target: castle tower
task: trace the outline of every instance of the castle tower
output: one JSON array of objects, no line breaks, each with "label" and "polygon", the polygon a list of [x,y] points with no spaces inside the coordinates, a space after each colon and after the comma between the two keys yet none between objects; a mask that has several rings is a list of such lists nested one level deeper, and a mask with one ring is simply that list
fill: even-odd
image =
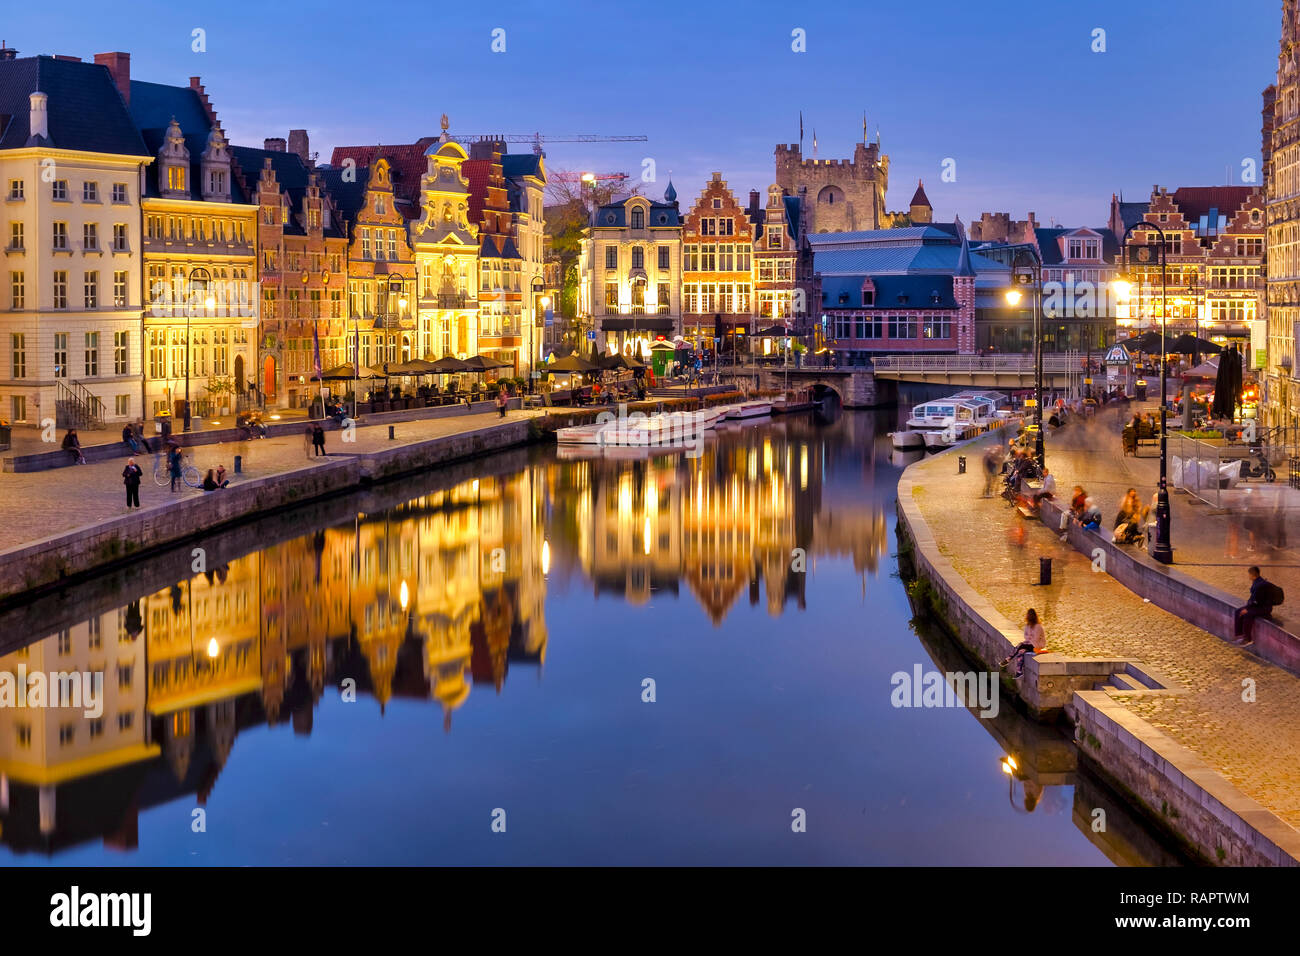
[{"label": "castle tower", "polygon": [[775,149],[775,182],[790,195],[798,195],[801,188],[808,189],[808,231],[820,233],[875,230],[883,227],[889,160],[881,151],[878,138],[875,143],[857,142],[852,160],[804,159],[799,145],[778,144]]},{"label": "castle tower", "polygon": [[911,223],[914,225],[931,223],[933,219],[933,210],[924,190],[922,181],[918,179],[918,186],[909,204],[909,212]]}]

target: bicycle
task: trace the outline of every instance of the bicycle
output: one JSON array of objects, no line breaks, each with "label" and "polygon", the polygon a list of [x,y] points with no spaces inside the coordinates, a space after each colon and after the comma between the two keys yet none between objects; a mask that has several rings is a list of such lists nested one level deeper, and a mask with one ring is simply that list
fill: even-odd
[{"label": "bicycle", "polygon": [[[181,480],[186,486],[199,489],[202,485],[202,479],[197,468],[192,465],[182,463]],[[156,463],[154,471],[154,480],[159,487],[169,487],[171,482],[170,469],[165,459],[161,459]]]}]

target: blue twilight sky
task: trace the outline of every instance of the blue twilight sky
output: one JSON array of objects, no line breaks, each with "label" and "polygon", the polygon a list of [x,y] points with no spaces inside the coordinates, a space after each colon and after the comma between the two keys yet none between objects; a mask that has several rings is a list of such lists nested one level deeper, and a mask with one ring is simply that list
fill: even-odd
[{"label": "blue twilight sky", "polygon": [[[128,51],[135,79],[182,84],[199,74],[234,142],[251,145],[305,126],[324,162],[335,144],[406,142],[438,131],[439,114],[448,113],[455,132],[645,134],[647,144],[556,144],[546,150],[549,168],[641,174],[644,159],[653,158],[658,177],[645,191],[658,196],[670,172],[685,205],[715,169],[743,196],[772,182],[774,144],[798,141],[798,113],[804,111],[806,157],[816,128],[820,158],[848,158],[861,135],[863,110],[892,162],[888,207],[902,210],[922,177],[938,218],[971,220],[987,209],[1071,224],[1102,224],[1112,191],[1143,199],[1154,183],[1173,186],[1241,182],[1243,159],[1260,157],[1260,91],[1275,78],[1281,0],[997,0],[794,4],[764,0],[669,0],[644,6],[600,2],[522,2],[434,4],[424,0],[187,3],[63,1],[9,6],[0,38],[24,54]],[[806,30],[806,53],[791,51],[794,29]],[[206,52],[191,51],[194,29],[206,30]],[[955,159],[955,182],[941,182],[944,159]],[[1091,52],[1096,28],[1105,29],[1105,53]],[[490,49],[495,28],[505,30],[505,52]]]}]

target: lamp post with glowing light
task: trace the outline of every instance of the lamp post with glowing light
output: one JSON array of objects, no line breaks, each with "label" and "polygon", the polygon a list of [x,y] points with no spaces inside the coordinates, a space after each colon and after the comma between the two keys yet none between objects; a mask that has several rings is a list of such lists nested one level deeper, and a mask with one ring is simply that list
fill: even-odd
[{"label": "lamp post with glowing light", "polygon": [[[1167,274],[1165,233],[1157,224],[1142,221],[1133,224],[1124,233],[1120,241],[1121,251],[1121,277],[1111,283],[1120,301],[1128,300],[1132,290],[1132,284],[1128,277],[1128,240],[1135,229],[1151,230],[1159,235],[1158,257],[1161,273],[1161,334],[1160,381],[1160,463],[1156,515],[1156,540],[1151,551],[1151,557],[1165,565],[1173,562],[1173,552],[1171,541],[1171,514],[1167,484],[1167,382],[1168,376],[1166,346],[1167,342]],[[1140,253],[1140,261],[1150,263],[1152,259],[1150,244],[1143,244]]]},{"label": "lamp post with glowing light", "polygon": [[[1034,373],[1035,389],[1035,458],[1040,469],[1045,465],[1045,453],[1043,440],[1042,345],[1041,322],[1041,260],[1030,246],[1016,249],[1011,261],[1012,279],[1023,284],[1033,282]],[[1024,295],[1014,287],[1005,292],[1006,301],[1012,306],[1018,305]],[[1031,269],[1023,273],[1017,273],[1017,266],[1022,258],[1029,261]]]}]

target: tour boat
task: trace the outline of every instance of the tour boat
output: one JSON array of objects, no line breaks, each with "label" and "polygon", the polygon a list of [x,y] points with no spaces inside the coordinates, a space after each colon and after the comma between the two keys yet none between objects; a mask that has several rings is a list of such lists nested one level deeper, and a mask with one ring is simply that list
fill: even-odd
[{"label": "tour boat", "polygon": [[982,430],[992,421],[993,405],[988,400],[953,397],[928,401],[915,406],[905,428],[890,434],[895,447],[901,449],[918,447],[917,437],[925,447],[931,449],[945,448]]},{"label": "tour boat", "polygon": [[889,433],[894,448],[898,450],[923,449],[925,445],[924,435],[922,431],[915,429],[902,429]]}]

